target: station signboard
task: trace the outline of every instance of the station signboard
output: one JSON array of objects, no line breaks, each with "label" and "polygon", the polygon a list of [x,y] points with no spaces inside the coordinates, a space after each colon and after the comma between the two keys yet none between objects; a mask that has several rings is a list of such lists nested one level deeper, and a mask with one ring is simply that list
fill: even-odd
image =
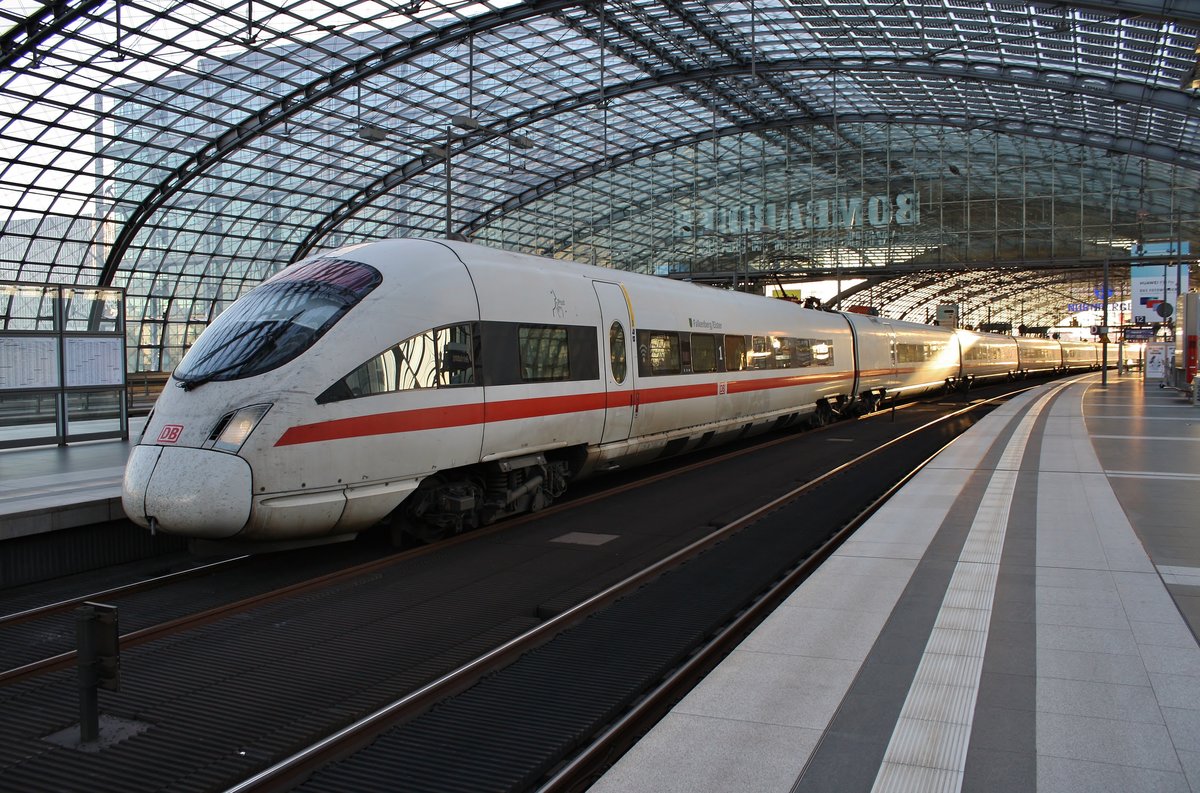
[{"label": "station signboard", "polygon": [[1138,342],[1151,340],[1154,334],[1154,328],[1149,325],[1144,327],[1128,327],[1123,329],[1123,337],[1125,341]]}]

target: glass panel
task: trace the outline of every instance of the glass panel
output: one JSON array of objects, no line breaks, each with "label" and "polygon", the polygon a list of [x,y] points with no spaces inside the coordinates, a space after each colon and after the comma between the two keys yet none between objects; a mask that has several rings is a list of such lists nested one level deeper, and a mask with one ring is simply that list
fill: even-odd
[{"label": "glass panel", "polygon": [[120,292],[115,290],[91,289],[66,289],[63,293],[65,323],[67,331],[99,333],[118,333],[123,331],[123,300]]},{"label": "glass panel", "polygon": [[67,393],[67,437],[89,434],[121,432],[120,390]]},{"label": "glass panel", "polygon": [[[254,376],[283,365],[305,351],[382,280],[377,270],[362,263],[340,260],[316,260],[308,264],[282,271],[218,317],[187,354],[175,373],[177,379],[193,387],[212,380],[230,380]],[[182,351],[183,329],[173,323],[169,327],[168,344],[175,342],[179,346],[164,352],[164,360]]]},{"label": "glass panel", "polygon": [[0,289],[0,330],[28,330],[51,331],[56,330],[55,315],[56,288],[24,285],[2,285]]},{"label": "glass panel", "polygon": [[26,441],[41,439],[53,440],[56,435],[57,401],[55,392],[8,394],[0,392],[0,445],[18,445]]},{"label": "glass panel", "polygon": [[746,349],[745,338],[741,336],[725,336],[725,358],[727,371],[739,371],[746,369]]},{"label": "glass panel", "polygon": [[659,331],[638,331],[639,349],[639,373],[644,376],[679,374],[681,370],[680,343],[678,334]]},{"label": "glass panel", "polygon": [[364,363],[340,381],[332,386],[318,398],[317,402],[323,404],[328,402],[368,396],[397,390],[397,348],[392,348]]},{"label": "glass panel", "polygon": [[819,366],[830,366],[834,365],[833,345],[831,340],[810,340],[813,360],[813,364]]},{"label": "glass panel", "polygon": [[468,385],[475,384],[475,339],[474,326],[468,322],[415,335],[366,362],[329,389],[317,400],[321,403],[401,390]]},{"label": "glass panel", "polygon": [[474,342],[471,324],[462,324],[441,329],[436,332],[436,347],[440,356],[438,385],[443,386],[470,385],[474,384],[474,367],[473,352]]},{"label": "glass panel", "polygon": [[710,335],[703,335],[693,334],[691,338],[692,356],[692,366],[693,372],[704,373],[716,371],[717,365],[716,338]]},{"label": "glass panel", "polygon": [[[397,389],[404,390],[436,387],[436,346],[432,330],[409,338],[396,347],[398,358],[397,363]],[[379,364],[386,367],[386,361]]]},{"label": "glass panel", "polygon": [[749,368],[756,369],[768,369],[774,367],[773,359],[774,355],[774,351],[770,341],[770,337],[758,336],[753,336],[751,350],[749,354]]},{"label": "glass panel", "polygon": [[793,339],[785,337],[768,337],[774,356],[774,367],[782,369],[790,368],[795,365],[793,355]]},{"label": "glass panel", "polygon": [[522,380],[529,381],[566,380],[570,377],[568,337],[566,328],[558,327],[533,327],[523,326],[518,329],[519,356]]},{"label": "glass panel", "polygon": [[793,365],[797,367],[809,367],[813,365],[812,342],[806,339],[793,339]]}]

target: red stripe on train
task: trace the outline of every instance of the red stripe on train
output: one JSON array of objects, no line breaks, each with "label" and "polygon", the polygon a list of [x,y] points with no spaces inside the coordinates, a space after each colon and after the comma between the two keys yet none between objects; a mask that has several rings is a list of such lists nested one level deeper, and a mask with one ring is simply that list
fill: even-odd
[{"label": "red stripe on train", "polygon": [[[399,411],[346,418],[295,426],[288,429],[274,445],[285,446],[349,438],[473,425],[486,422],[515,420],[630,406],[635,403],[649,404],[717,396],[719,384],[712,382],[704,384],[673,386],[633,391],[543,397]],[[728,393],[738,393],[850,379],[853,375],[841,373],[728,381]]]}]

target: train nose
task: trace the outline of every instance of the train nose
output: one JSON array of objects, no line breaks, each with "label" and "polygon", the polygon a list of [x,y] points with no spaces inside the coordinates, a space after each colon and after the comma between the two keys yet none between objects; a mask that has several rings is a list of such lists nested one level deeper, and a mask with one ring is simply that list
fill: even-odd
[{"label": "train nose", "polygon": [[206,539],[224,539],[239,533],[249,520],[252,500],[252,476],[249,464],[239,456],[204,449],[140,445],[134,448],[127,463],[123,486],[122,503],[127,516],[136,523],[148,528],[153,520],[156,530]]}]

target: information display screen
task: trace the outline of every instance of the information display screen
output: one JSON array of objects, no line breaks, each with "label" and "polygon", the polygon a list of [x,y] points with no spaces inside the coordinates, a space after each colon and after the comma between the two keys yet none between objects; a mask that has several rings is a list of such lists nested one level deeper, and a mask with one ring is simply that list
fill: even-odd
[{"label": "information display screen", "polygon": [[60,386],[59,375],[58,338],[54,336],[10,336],[0,338],[0,390],[21,389],[54,389]]}]

